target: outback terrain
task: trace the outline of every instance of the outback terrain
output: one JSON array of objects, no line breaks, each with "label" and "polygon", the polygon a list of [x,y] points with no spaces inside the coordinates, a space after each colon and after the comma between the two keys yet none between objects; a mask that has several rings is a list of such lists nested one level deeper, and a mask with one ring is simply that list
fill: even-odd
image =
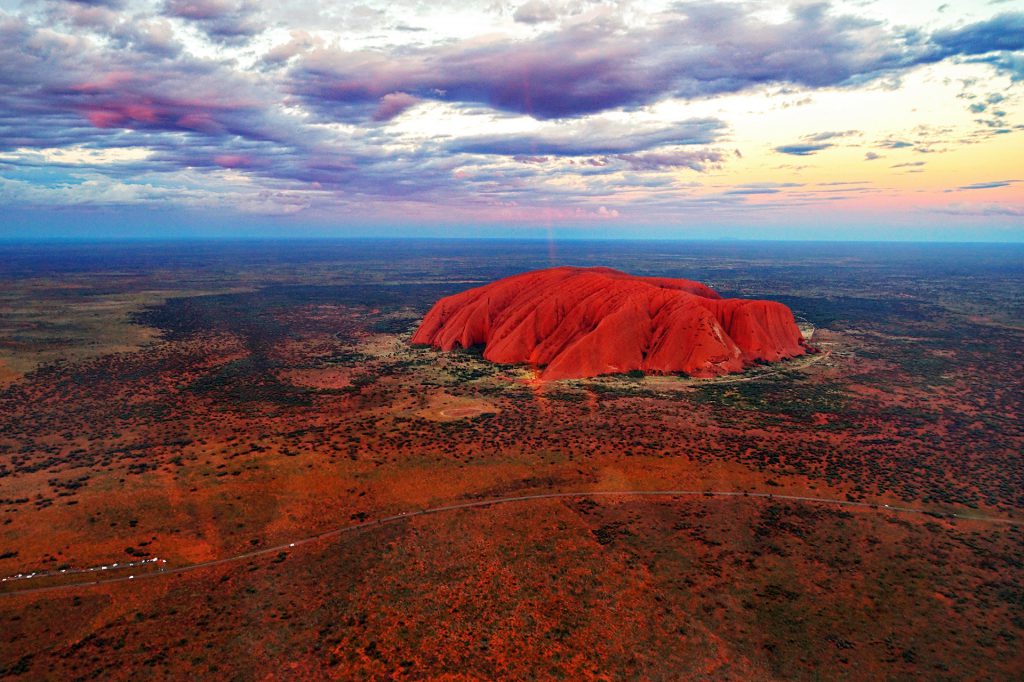
[{"label": "outback terrain", "polygon": [[[230,679],[815,679],[849,675],[872,679],[1020,679],[1024,672],[1024,255],[1017,247],[714,243],[368,242],[0,246],[0,676],[15,679],[127,679],[137,669],[157,679],[198,674]],[[614,267],[638,276],[685,278],[706,284],[726,297],[775,300],[789,307],[817,352],[716,377],[619,375],[545,381],[528,365],[491,363],[476,349],[446,352],[409,343],[422,318],[437,300],[521,271],[562,265]]]}]

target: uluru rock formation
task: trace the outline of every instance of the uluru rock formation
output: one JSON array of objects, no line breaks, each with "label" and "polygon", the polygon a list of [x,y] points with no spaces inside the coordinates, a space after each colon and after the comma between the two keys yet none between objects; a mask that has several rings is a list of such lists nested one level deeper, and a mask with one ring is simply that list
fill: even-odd
[{"label": "uluru rock formation", "polygon": [[703,284],[683,279],[632,276],[610,268],[558,267],[515,275],[441,299],[429,310],[411,342],[447,350],[484,345],[484,359],[503,364],[525,363],[541,368],[541,379],[578,378],[639,370],[653,374],[683,373],[705,378],[741,370],[759,361],[775,361],[804,354],[808,350],[790,309],[781,303],[763,300],[725,299]]}]

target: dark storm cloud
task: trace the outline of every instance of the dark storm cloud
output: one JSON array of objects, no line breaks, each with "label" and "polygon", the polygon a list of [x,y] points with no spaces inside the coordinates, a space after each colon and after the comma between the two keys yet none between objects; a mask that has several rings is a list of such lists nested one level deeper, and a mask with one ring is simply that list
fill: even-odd
[{"label": "dark storm cloud", "polygon": [[975,57],[967,61],[989,64],[1015,81],[1024,80],[1024,57],[1021,53],[1024,49],[1024,13],[1003,13],[989,20],[976,23],[957,29],[938,31],[931,37],[939,57],[957,56]]},{"label": "dark storm cloud", "polygon": [[516,156],[520,154],[536,155],[575,156],[599,154],[625,154],[667,145],[700,145],[714,142],[727,126],[721,120],[712,118],[691,119],[670,125],[644,126],[619,124],[593,120],[551,127],[541,132],[529,134],[493,135],[462,138],[449,143],[447,150],[454,152]]},{"label": "dark storm cloud", "polygon": [[986,63],[997,69],[998,71],[1007,75],[1015,82],[1024,81],[1024,55],[1017,53],[1003,53],[975,59],[970,61],[978,63]]},{"label": "dark storm cloud", "polygon": [[628,31],[613,22],[571,25],[525,40],[465,41],[395,53],[322,50],[307,54],[293,70],[291,90],[326,115],[352,120],[367,116],[379,98],[390,92],[406,92],[422,98],[465,104],[482,104],[504,111],[527,114],[539,119],[574,117],[617,108],[639,106],[668,97],[690,98],[737,92],[768,83],[785,83],[813,88],[854,85],[899,70],[956,56],[969,56],[1024,47],[1024,33],[1013,32],[1024,23],[1023,14],[1005,14],[992,20],[934,34],[933,39],[912,33],[899,34],[878,21],[830,14],[826,4],[798,5],[789,21],[770,25],[754,17],[746,4],[714,5],[680,3],[675,13],[652,27]]},{"label": "dark storm cloud", "polygon": [[969,25],[959,29],[943,30],[933,34],[932,41],[944,56],[962,56],[977,55],[999,51],[1015,51],[1024,50],[1024,13],[1003,13],[989,20]]},{"label": "dark storm cloud", "polygon": [[739,91],[767,83],[787,83],[815,87],[849,84],[890,70],[913,65],[926,52],[874,22],[852,17],[832,17],[822,5],[802,6],[788,22],[770,25],[752,17],[745,4],[714,6],[690,3],[678,5],[678,13],[649,28],[626,31],[612,22],[574,25],[525,40],[474,41],[406,51],[402,53],[319,51],[306,55],[293,71],[293,91],[315,107],[332,116],[357,117],[387,92],[400,91],[440,101],[480,104],[541,119],[579,116],[615,108],[640,106],[669,96],[698,97]]},{"label": "dark storm cloud", "polygon": [[807,156],[812,155],[822,150],[832,147],[833,145],[826,143],[819,143],[815,144],[794,144],[775,147],[775,151],[784,154],[799,156]]},{"label": "dark storm cloud", "polygon": [[[372,110],[379,98],[391,92],[402,91],[421,98],[469,104],[484,104],[501,110],[525,113],[541,118],[572,116],[628,106],[644,100],[650,76],[628,62],[627,47],[604,42],[599,29],[586,29],[550,35],[544,43],[510,41],[486,46],[459,45],[395,55],[371,52],[349,53],[322,50],[304,56],[291,74],[290,90],[328,117],[357,120]],[[580,50],[581,44],[594,44],[594,49]]]}]

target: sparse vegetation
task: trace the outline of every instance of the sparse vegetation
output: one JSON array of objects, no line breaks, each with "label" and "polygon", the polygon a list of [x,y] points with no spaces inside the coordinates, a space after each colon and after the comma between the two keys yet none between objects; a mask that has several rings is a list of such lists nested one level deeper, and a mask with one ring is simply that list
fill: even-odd
[{"label": "sparse vegetation", "polygon": [[[132,307],[147,344],[122,347],[84,327],[64,338],[91,350],[47,362],[0,390],[0,573],[73,570],[161,556],[173,567],[277,545],[339,526],[451,502],[573,489],[710,489],[804,495],[878,504],[859,511],[757,498],[585,499],[484,508],[416,519],[196,573],[76,591],[0,597],[0,669],[5,677],[89,678],[145,666],[158,676],[276,674],[259,661],[293,660],[300,676],[430,678],[456,666],[485,679],[525,677],[524,661],[539,661],[550,677],[583,678],[598,670],[620,679],[708,674],[740,679],[815,679],[854,671],[871,678],[1019,678],[1024,617],[1024,532],[949,518],[949,510],[1019,518],[1024,508],[1021,339],[1005,313],[987,327],[976,306],[1000,308],[1024,283],[1021,268],[973,262],[963,277],[934,271],[932,261],[834,265],[790,269],[781,258],[696,257],[689,251],[591,245],[579,256],[639,273],[710,279],[726,294],[777,297],[817,325],[815,362],[774,365],[725,382],[629,375],[543,384],[528,367],[491,365],[476,349],[445,354],[406,344],[415,321],[440,295],[546,262],[546,251],[467,247],[456,264],[354,250],[333,254],[275,255],[253,270],[246,254],[221,255],[214,266],[189,262],[174,273],[175,293]],[[76,275],[77,291],[48,291],[23,274],[4,275],[5,300],[41,310],[128,291],[170,289],[166,276],[124,262]],[[39,335],[20,336],[13,315],[0,329],[3,352],[25,352],[18,339],[49,348]],[[927,508],[932,515],[898,515],[885,504]],[[971,319],[940,301],[972,300]]]}]

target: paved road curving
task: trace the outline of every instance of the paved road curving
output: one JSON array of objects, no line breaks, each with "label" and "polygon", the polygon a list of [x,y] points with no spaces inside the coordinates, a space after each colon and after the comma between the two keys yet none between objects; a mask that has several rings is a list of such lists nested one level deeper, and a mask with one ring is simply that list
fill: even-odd
[{"label": "paved road curving", "polygon": [[152,579],[195,571],[277,553],[363,529],[405,520],[415,517],[467,509],[553,499],[600,497],[684,497],[728,498],[743,497],[831,505],[913,514],[932,514],[944,518],[1012,525],[1024,525],[1024,520],[957,513],[943,513],[925,509],[829,498],[758,492],[683,490],[627,490],[623,491],[582,491],[543,493],[477,500],[423,509],[417,509],[330,530],[289,542],[223,558],[129,576],[22,589],[0,592],[0,597],[70,590],[87,587]]}]

